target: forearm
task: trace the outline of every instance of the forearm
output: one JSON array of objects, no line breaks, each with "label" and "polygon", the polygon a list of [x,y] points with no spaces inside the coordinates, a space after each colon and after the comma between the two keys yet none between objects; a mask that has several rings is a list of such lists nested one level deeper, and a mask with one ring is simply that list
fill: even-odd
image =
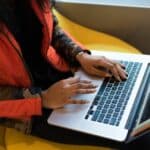
[{"label": "forearm", "polygon": [[9,118],[23,118],[30,117],[36,115],[41,115],[41,99],[37,98],[28,99],[12,100],[8,100],[2,101],[1,99],[0,104],[0,117]]},{"label": "forearm", "polygon": [[36,97],[32,98],[28,98],[24,97],[23,92],[24,90],[22,88],[18,88],[9,86],[1,86],[0,89],[0,117],[5,118],[23,118],[30,117],[34,115],[40,115],[41,113],[41,99],[38,97],[37,99]]},{"label": "forearm", "polygon": [[[54,48],[55,48],[59,55],[61,55],[70,65],[71,66],[79,66],[79,63],[77,59],[76,60],[76,55],[86,49],[85,47],[78,42],[72,37],[67,33],[61,29],[58,25],[57,19],[54,15],[54,24],[53,37],[52,44]],[[87,51],[85,51],[89,53],[91,52]]]},{"label": "forearm", "polygon": [[41,110],[42,106],[41,105],[41,101],[40,97],[28,98],[23,98],[23,90],[19,88],[9,87],[0,87],[0,125],[11,128],[14,128],[24,133],[29,134],[31,130],[32,124],[32,116],[39,115],[41,115]]}]

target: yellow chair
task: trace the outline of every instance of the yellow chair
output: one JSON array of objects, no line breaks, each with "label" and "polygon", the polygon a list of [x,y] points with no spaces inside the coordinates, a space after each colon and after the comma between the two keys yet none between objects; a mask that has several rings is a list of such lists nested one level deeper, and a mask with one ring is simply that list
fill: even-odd
[{"label": "yellow chair", "polygon": [[4,140],[5,140],[4,136],[5,138],[5,128],[0,126],[0,150],[5,150],[5,146],[4,148],[5,144],[4,146],[5,142]]},{"label": "yellow chair", "polygon": [[[136,53],[140,53],[141,52],[132,46],[124,42],[119,39],[109,35],[92,30],[79,25],[69,20],[56,11],[54,11],[60,22],[60,26],[70,33],[75,38],[89,49],[97,49],[101,50],[112,51]],[[80,146],[76,145],[62,144],[49,141],[45,140],[35,137],[24,135],[20,133],[13,129],[5,129],[0,127],[0,150],[42,150],[40,149],[49,150],[77,150],[75,149],[82,150],[107,150],[111,148],[108,148],[94,146],[85,146],[87,145]]]},{"label": "yellow chair", "polygon": [[114,51],[118,52],[135,53],[139,53],[139,50],[137,49],[125,42],[120,39],[114,37],[104,33],[95,31],[75,23],[66,18],[56,11],[53,12],[57,15],[57,16],[60,21],[59,23],[61,27],[67,31],[78,41],[84,45],[88,48],[90,49],[97,50]]}]

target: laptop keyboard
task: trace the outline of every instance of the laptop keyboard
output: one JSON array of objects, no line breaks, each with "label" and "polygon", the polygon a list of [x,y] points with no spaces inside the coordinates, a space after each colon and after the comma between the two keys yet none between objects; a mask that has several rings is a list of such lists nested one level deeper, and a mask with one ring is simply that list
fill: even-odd
[{"label": "laptop keyboard", "polygon": [[103,83],[96,96],[88,112],[85,117],[85,119],[90,119],[90,120],[106,124],[115,125],[113,126],[118,126],[120,122],[125,109],[132,91],[134,85],[139,72],[142,65],[142,63],[125,61],[121,61],[122,64],[126,66],[126,70],[128,73],[128,79],[125,81],[119,82],[117,81],[113,78],[106,78]]}]

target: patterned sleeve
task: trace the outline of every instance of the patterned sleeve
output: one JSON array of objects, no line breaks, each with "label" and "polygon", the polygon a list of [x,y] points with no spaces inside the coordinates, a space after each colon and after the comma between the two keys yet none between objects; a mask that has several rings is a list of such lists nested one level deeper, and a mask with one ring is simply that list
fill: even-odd
[{"label": "patterned sleeve", "polygon": [[56,50],[58,54],[64,58],[69,64],[72,68],[73,67],[79,66],[79,64],[76,59],[76,55],[80,52],[84,50],[84,52],[88,53],[89,55],[90,53],[90,51],[80,47],[77,43],[73,41],[71,37],[70,37],[59,27],[58,22],[58,21],[55,15],[53,13],[54,25],[53,34],[52,45]]}]

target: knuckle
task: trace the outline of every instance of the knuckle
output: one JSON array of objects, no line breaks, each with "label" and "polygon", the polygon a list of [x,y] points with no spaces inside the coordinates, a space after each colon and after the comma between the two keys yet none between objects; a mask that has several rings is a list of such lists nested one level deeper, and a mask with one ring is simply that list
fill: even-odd
[{"label": "knuckle", "polygon": [[114,63],[112,66],[112,70],[116,71],[116,65]]},{"label": "knuckle", "polygon": [[98,59],[96,63],[99,64],[97,63],[102,63],[104,61],[103,58],[99,58],[101,59]]},{"label": "knuckle", "polygon": [[65,83],[65,80],[61,80],[60,83],[62,85],[66,84]]},{"label": "knuckle", "polygon": [[78,83],[77,86],[78,89],[81,88],[82,84],[80,83]]},{"label": "knuckle", "polygon": [[79,77],[75,77],[74,79],[77,83],[78,81],[79,83],[80,79]]}]

